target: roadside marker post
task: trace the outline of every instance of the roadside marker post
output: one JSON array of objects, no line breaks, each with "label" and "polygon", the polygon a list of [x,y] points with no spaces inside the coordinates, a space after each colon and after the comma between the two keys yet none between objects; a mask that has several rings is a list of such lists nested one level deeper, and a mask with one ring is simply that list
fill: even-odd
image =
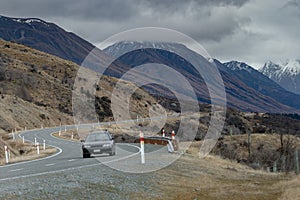
[{"label": "roadside marker post", "polygon": [[61,131],[60,129],[58,133],[59,135],[60,137],[61,135]]},{"label": "roadside marker post", "polygon": [[47,149],[46,148],[46,144],[44,139],[43,141],[43,150]]},{"label": "roadside marker post", "polygon": [[141,131],[140,134],[140,140],[141,154],[141,164],[145,164],[145,160],[144,145],[144,135]]},{"label": "roadside marker post", "polygon": [[9,163],[8,150],[7,146],[5,144],[4,148],[5,150],[5,154],[6,164]]},{"label": "roadside marker post", "polygon": [[37,138],[35,136],[34,141],[34,145],[37,146]]},{"label": "roadside marker post", "polygon": [[25,139],[23,135],[22,137],[22,139],[23,145],[25,143]]},{"label": "roadside marker post", "polygon": [[12,135],[14,141],[15,139],[15,135],[13,131],[12,130]]},{"label": "roadside marker post", "polygon": [[299,161],[298,154],[298,150],[299,149],[295,150],[295,172],[298,176],[299,172]]},{"label": "roadside marker post", "polygon": [[39,149],[39,143],[37,143],[37,154],[39,155],[40,154]]},{"label": "roadside marker post", "polygon": [[166,130],[162,129],[162,137],[165,137],[165,131]]},{"label": "roadside marker post", "polygon": [[66,133],[67,130],[65,125],[65,129],[64,132]]},{"label": "roadside marker post", "polygon": [[175,134],[174,129],[171,134],[172,135],[171,139],[174,140],[175,140]]},{"label": "roadside marker post", "polygon": [[71,139],[73,140],[74,139],[74,135],[72,131]]}]

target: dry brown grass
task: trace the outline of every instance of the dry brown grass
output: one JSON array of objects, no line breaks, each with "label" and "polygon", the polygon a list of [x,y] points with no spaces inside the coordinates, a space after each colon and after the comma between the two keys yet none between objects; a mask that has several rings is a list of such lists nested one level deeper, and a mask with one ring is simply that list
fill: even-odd
[{"label": "dry brown grass", "polygon": [[282,181],[275,185],[278,187],[282,188],[283,192],[284,191],[282,195],[279,199],[282,200],[293,200],[300,199],[300,177],[298,174],[298,176],[289,181]]},{"label": "dry brown grass", "polygon": [[[55,137],[68,140],[75,141],[79,141],[83,138],[80,138],[76,130],[69,130],[65,131],[63,129],[59,135],[59,132],[56,132],[52,135]],[[72,137],[72,133],[73,135],[73,140]]]},{"label": "dry brown grass", "polygon": [[[57,149],[53,147],[46,146],[46,148],[47,149],[43,150],[43,146],[44,145],[40,144],[40,153],[41,154],[37,155],[37,150],[35,146],[33,144],[29,143],[24,143],[24,144],[20,141],[13,141],[14,145],[10,145],[18,148],[13,150],[16,150],[21,149],[25,152],[22,154],[16,154],[12,153],[10,154],[11,156],[9,160],[9,163],[15,163],[24,161],[33,160],[40,158],[42,158],[55,154],[57,151]],[[0,165],[5,165],[5,158],[4,156],[0,158]],[[2,152],[0,153],[4,155],[4,152]]]},{"label": "dry brown grass", "polygon": [[286,199],[299,199],[299,193],[298,191],[300,183],[299,178],[291,181],[294,176],[292,173],[288,175],[278,173],[276,174],[258,170],[254,170],[249,167],[230,160],[223,159],[217,156],[210,155],[203,159],[198,158],[200,142],[194,142],[182,157],[170,166],[157,172],[160,177],[156,184],[164,190],[160,199],[227,199],[237,200],[244,199],[279,199],[277,198]]}]

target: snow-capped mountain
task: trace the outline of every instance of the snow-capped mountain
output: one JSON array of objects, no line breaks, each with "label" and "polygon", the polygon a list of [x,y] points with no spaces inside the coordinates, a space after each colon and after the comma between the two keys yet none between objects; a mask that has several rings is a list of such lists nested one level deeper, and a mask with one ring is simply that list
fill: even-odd
[{"label": "snow-capped mountain", "polygon": [[232,61],[224,63],[223,63],[225,66],[234,71],[243,71],[243,70],[248,72],[250,73],[255,71],[255,69],[245,63],[236,61]]},{"label": "snow-capped mountain", "polygon": [[264,64],[264,66],[259,69],[259,71],[282,86],[284,88],[287,90],[297,94],[300,94],[300,60],[288,60],[288,61],[281,63],[274,63],[270,61]]},{"label": "snow-capped mountain", "polygon": [[[224,82],[226,93],[228,106],[245,111],[272,112],[299,112],[296,110],[300,109],[300,103],[296,103],[300,98],[300,96],[292,93],[289,93],[277,84],[247,64],[234,61],[223,64],[217,60],[214,61],[220,72]],[[198,56],[200,55],[188,48],[184,45],[175,43],[147,42],[140,42],[123,41],[114,44],[104,49],[105,53],[111,56],[117,57],[125,52],[129,52],[118,58],[114,63],[117,67],[116,69],[112,68],[107,75],[119,77],[133,67],[148,63],[157,63],[164,64],[174,69],[187,78],[195,90],[196,93],[200,102],[209,103],[210,99],[206,85],[204,81],[194,69],[192,65],[184,59],[174,53],[174,49],[181,52],[184,52],[190,56]],[[165,92],[157,86],[153,86],[150,91],[158,95]],[[291,101],[287,102],[282,98],[290,99]],[[163,46],[167,51],[159,49]],[[259,76],[260,80],[255,77]],[[253,82],[256,84],[251,84]]]},{"label": "snow-capped mountain", "polygon": [[245,63],[236,61],[231,61],[222,64],[227,67],[229,73],[234,76],[236,77],[243,82],[243,83],[259,92],[264,95],[267,96],[271,97],[276,100],[286,105],[300,109],[300,95],[290,92],[285,89],[277,83],[263,74],[257,70],[250,66]]},{"label": "snow-capped mountain", "polygon": [[188,49],[190,54],[198,54],[189,49],[184,45],[180,43],[170,42],[147,41],[146,41],[121,41],[123,42],[118,42],[104,49],[104,52],[109,55],[115,57],[129,51],[140,49],[142,50],[145,49],[149,48],[158,49],[163,49],[173,53],[176,51],[177,52],[184,52],[183,55]]},{"label": "snow-capped mountain", "polygon": [[87,55],[94,47],[92,44],[72,33],[64,30],[55,24],[40,19],[34,18],[13,18],[2,16],[0,16],[0,38],[4,40],[19,43],[33,48],[42,51],[55,55],[64,59],[70,60],[78,64],[80,64]]}]

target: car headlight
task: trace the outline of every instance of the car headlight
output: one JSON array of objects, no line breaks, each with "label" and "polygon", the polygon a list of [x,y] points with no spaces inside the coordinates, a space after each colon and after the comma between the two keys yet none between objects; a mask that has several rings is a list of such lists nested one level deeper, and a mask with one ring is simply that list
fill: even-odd
[{"label": "car headlight", "polygon": [[103,147],[111,147],[111,144],[104,144]]},{"label": "car headlight", "polygon": [[83,148],[91,148],[91,146],[89,145],[84,145]]}]

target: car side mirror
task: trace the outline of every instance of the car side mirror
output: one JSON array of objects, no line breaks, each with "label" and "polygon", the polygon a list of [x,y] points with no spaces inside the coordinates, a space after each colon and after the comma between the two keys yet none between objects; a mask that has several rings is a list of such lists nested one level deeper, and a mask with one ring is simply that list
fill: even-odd
[{"label": "car side mirror", "polygon": [[85,142],[85,140],[80,140],[81,143]]}]

